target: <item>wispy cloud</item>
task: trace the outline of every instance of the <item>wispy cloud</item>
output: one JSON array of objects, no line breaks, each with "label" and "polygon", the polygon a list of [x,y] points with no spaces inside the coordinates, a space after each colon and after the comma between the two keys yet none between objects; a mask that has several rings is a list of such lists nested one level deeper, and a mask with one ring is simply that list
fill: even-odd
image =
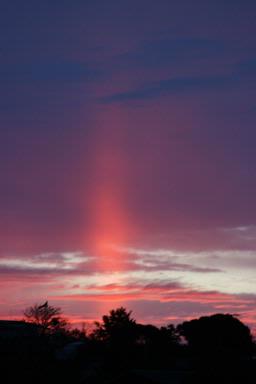
[{"label": "wispy cloud", "polygon": [[109,308],[117,306],[121,304],[135,310],[136,313],[143,318],[143,321],[150,321],[157,323],[180,322],[197,316],[200,314],[209,314],[219,312],[226,312],[238,314],[253,326],[255,325],[254,310],[256,299],[256,295],[243,295],[227,294],[217,291],[195,290],[174,281],[166,281],[156,280],[147,285],[140,282],[121,284],[100,284],[87,286],[81,293],[78,288],[71,292],[52,296],[51,299],[63,304],[68,305],[68,303],[79,303],[80,306],[87,305],[91,303],[104,303],[104,307]]},{"label": "wispy cloud", "polygon": [[163,95],[172,94],[183,92],[208,91],[217,90],[225,88],[225,87],[235,85],[237,82],[237,77],[230,75],[224,76],[220,76],[212,75],[214,76],[184,77],[177,77],[169,78],[159,81],[151,83],[148,83],[143,86],[125,92],[115,93],[111,95],[99,98],[99,101],[103,103],[109,103],[142,100],[154,98]]},{"label": "wispy cloud", "polygon": [[192,38],[188,37],[186,38],[169,38],[149,40],[143,42],[135,49],[127,53],[125,53],[119,56],[118,64],[122,67],[135,67],[142,66],[145,68],[151,67],[156,68],[162,68],[165,66],[174,67],[178,64],[190,62],[190,67],[195,60],[198,65],[198,60],[203,59],[211,59],[217,55],[224,56],[228,49],[223,42],[215,39],[199,38]]},{"label": "wispy cloud", "polygon": [[17,84],[25,82],[61,82],[63,83],[68,82],[89,81],[98,77],[99,75],[99,71],[91,67],[86,63],[73,61],[57,60],[50,60],[46,61],[39,61],[23,63],[14,63],[2,64],[0,70],[0,83],[11,83],[15,82]]},{"label": "wispy cloud", "polygon": [[44,253],[27,257],[4,257],[0,258],[0,274],[32,274],[48,273],[51,274],[60,274],[66,272],[71,272],[77,270],[78,266],[87,262],[94,258],[90,257],[86,257],[82,252],[63,252],[61,253]]}]

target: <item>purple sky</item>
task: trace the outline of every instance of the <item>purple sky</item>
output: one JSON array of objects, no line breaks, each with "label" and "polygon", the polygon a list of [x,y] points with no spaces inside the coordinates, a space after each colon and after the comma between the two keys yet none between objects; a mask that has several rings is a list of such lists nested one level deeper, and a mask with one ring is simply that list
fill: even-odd
[{"label": "purple sky", "polygon": [[154,1],[90,0],[4,1],[0,4],[0,164],[1,170],[0,219],[0,316],[5,317],[19,317],[24,307],[46,299],[62,307],[65,314],[75,322],[96,319],[110,309],[122,305],[133,310],[134,316],[141,321],[156,323],[177,322],[204,314],[226,312],[239,314],[242,320],[255,327],[256,233],[256,153],[255,149],[256,137],[256,58],[255,27],[256,3],[248,0]]}]

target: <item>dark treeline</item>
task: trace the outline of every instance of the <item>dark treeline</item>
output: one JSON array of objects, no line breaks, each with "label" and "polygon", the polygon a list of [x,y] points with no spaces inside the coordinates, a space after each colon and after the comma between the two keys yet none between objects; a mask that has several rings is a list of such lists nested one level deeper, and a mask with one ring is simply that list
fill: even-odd
[{"label": "dark treeline", "polygon": [[28,308],[24,311],[24,321],[17,322],[7,321],[0,321],[0,350],[1,374],[6,384],[22,381],[28,383],[72,383],[76,384],[121,383],[159,384],[164,383],[252,383],[256,380],[255,345],[249,328],[235,316],[230,314],[216,314],[184,322],[176,326],[172,324],[160,327],[149,324],[140,324],[132,317],[132,313],[121,307],[111,311],[102,317],[102,322],[96,322],[94,328],[90,332],[83,329],[72,329],[63,316],[61,310],[46,303]]}]

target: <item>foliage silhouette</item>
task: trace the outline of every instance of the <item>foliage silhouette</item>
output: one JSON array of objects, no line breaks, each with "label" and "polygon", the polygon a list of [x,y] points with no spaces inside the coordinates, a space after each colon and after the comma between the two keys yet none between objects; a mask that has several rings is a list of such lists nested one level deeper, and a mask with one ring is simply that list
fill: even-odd
[{"label": "foliage silhouette", "polygon": [[253,343],[252,336],[249,328],[238,319],[230,314],[213,314],[215,315],[202,317],[198,319],[190,320],[178,325],[177,329],[181,336],[183,336],[187,341],[189,346],[198,352],[200,351],[203,353],[206,351],[219,352],[240,353],[240,354],[252,352]]},{"label": "foliage silhouette", "polygon": [[[94,330],[90,336],[83,331],[67,329],[60,308],[50,306],[47,301],[41,305],[37,304],[25,310],[27,321],[38,325],[38,329],[46,329],[44,333],[25,335],[20,333],[16,338],[8,339],[8,335],[4,338],[0,328],[0,361],[2,365],[2,376],[6,373],[9,378],[5,383],[10,384],[20,381],[24,381],[28,384],[36,382],[40,384],[45,383],[78,383],[82,384],[113,383],[119,384],[131,382],[145,384],[151,383],[176,382],[180,384],[191,383],[219,383],[248,384],[256,381],[256,367],[255,360],[251,358],[252,337],[249,328],[234,316],[227,314],[218,314],[184,322],[176,327],[171,324],[159,327],[149,324],[139,324],[132,316],[132,312],[123,307],[111,310],[108,314],[103,316],[101,322],[97,322]],[[64,324],[64,333],[59,332],[59,327],[55,324]],[[187,344],[181,343],[181,337],[187,339]],[[32,330],[33,326],[26,324]]]},{"label": "foliage silhouette", "polygon": [[66,320],[62,317],[62,313],[60,308],[49,305],[47,300],[45,303],[40,305],[36,304],[32,306],[25,309],[24,313],[25,321],[33,323],[39,326],[39,327],[43,333],[47,332],[54,333],[62,331],[66,331],[68,324]]},{"label": "foliage silhouette", "polygon": [[135,337],[136,325],[136,321],[131,318],[131,311],[129,312],[123,307],[111,310],[108,315],[104,315],[102,318],[102,323],[98,322],[94,322],[96,327],[92,335],[92,337],[102,341],[107,341],[118,344],[123,343],[130,341]]}]

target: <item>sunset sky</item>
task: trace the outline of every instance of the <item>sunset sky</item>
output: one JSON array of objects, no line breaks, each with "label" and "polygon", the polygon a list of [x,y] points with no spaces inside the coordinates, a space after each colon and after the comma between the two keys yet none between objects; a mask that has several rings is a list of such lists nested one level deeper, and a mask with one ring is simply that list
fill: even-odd
[{"label": "sunset sky", "polygon": [[256,329],[256,39],[256,2],[251,0],[26,0],[2,0],[0,7],[0,241],[0,318],[19,318],[25,307],[48,300],[50,304],[59,306],[74,324],[98,319],[109,310],[124,305],[138,321],[156,324],[177,323],[190,318],[219,312],[238,314],[242,320]]}]

